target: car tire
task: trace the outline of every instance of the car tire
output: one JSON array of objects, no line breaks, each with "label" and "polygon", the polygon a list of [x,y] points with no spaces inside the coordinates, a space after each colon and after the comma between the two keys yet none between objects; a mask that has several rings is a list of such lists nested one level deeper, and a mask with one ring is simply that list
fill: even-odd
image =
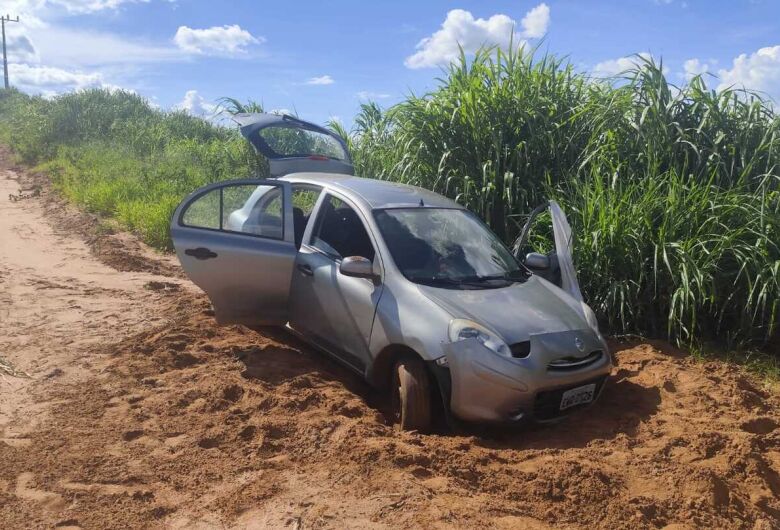
[{"label": "car tire", "polygon": [[413,430],[424,432],[431,427],[431,399],[430,380],[425,365],[421,360],[413,358],[400,360],[395,366],[394,371],[393,397],[397,423],[401,430]]}]

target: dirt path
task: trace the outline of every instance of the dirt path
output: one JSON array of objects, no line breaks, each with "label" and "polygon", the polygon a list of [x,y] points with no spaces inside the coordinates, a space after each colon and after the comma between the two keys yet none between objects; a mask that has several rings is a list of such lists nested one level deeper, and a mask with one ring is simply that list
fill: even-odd
[{"label": "dirt path", "polygon": [[0,356],[31,377],[0,376],[0,527],[172,528],[277,527],[304,528],[476,528],[780,528],[780,399],[735,368],[718,363],[698,364],[663,344],[615,345],[620,363],[598,405],[555,426],[503,433],[419,435],[395,432],[369,403],[375,398],[360,381],[331,362],[285,336],[267,337],[240,327],[216,328],[206,299],[181,277],[169,258],[158,258],[125,234],[95,234],[96,222],[63,206],[44,187],[42,196],[13,202],[7,196],[18,192],[21,172],[0,167]]}]

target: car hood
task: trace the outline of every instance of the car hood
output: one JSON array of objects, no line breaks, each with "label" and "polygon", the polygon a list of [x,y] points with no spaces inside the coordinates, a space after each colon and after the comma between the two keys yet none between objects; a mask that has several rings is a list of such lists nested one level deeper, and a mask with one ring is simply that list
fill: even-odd
[{"label": "car hood", "polygon": [[508,344],[529,340],[531,335],[576,330],[586,330],[591,329],[587,321],[578,309],[578,302],[556,286],[536,276],[531,276],[527,281],[500,288],[468,290],[436,288],[431,286],[417,285],[423,294],[446,310],[455,318],[465,318],[473,320],[490,328],[501,335]]}]

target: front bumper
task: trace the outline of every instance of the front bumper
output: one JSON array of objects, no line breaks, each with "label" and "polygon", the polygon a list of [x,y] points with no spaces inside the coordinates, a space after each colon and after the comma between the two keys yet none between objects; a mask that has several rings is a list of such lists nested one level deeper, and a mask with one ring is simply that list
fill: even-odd
[{"label": "front bumper", "polygon": [[[543,422],[553,420],[587,405],[574,406],[563,411],[559,410],[562,393],[569,389],[592,383],[597,385],[593,402],[597,399],[612,368],[611,358],[605,346],[591,330],[573,330],[564,332],[534,335],[530,337],[530,354],[523,358],[512,358],[499,355],[486,348],[474,338],[445,345],[445,351],[450,372],[451,388],[449,403],[451,412],[461,420],[481,422],[504,422],[530,419]],[[589,364],[568,369],[550,368],[550,362],[565,356],[585,357],[597,351],[603,352],[596,360]],[[574,348],[575,343],[580,344],[582,348]]]}]

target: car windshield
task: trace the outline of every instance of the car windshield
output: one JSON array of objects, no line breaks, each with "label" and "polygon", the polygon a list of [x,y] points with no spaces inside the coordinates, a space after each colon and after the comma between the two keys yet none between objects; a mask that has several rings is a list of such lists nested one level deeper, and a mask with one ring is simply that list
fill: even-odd
[{"label": "car windshield", "polygon": [[528,274],[498,238],[472,213],[467,210],[439,208],[401,208],[397,209],[376,210],[375,215],[379,228],[396,264],[408,280],[418,283],[457,288],[488,288],[504,286],[509,282],[525,281]]}]

